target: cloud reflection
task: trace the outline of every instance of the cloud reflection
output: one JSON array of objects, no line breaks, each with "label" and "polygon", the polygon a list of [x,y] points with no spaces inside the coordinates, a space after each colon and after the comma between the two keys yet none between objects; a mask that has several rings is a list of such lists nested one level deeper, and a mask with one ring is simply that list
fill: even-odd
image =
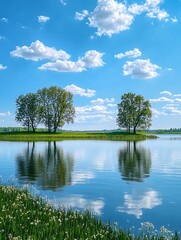
[{"label": "cloud reflection", "polygon": [[72,175],[72,185],[81,184],[86,183],[88,179],[89,180],[94,179],[95,177],[94,173],[89,171],[90,172],[77,172]]},{"label": "cloud reflection", "polygon": [[130,215],[134,215],[137,217],[135,218],[140,218],[143,214],[143,209],[151,209],[157,206],[162,204],[162,201],[160,197],[159,199],[158,192],[151,190],[152,191],[148,191],[141,195],[133,194],[124,193],[124,200],[125,202],[123,207],[119,206],[117,209],[118,212],[126,213]]},{"label": "cloud reflection", "polygon": [[53,205],[58,208],[59,206],[63,205],[66,209],[71,208],[76,209],[80,209],[82,210],[87,209],[93,213],[99,215],[101,215],[102,210],[105,204],[102,198],[96,200],[88,199],[84,198],[83,195],[70,195],[72,196],[60,198],[55,200],[49,200],[49,203]]}]

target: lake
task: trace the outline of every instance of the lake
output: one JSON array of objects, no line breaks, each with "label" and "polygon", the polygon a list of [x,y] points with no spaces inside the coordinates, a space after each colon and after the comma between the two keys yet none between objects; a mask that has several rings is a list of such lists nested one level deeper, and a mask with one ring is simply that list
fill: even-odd
[{"label": "lake", "polygon": [[173,231],[181,231],[181,135],[163,135],[159,137],[161,138],[137,142],[113,141],[73,140],[54,142],[0,142],[0,175],[3,183],[10,183],[14,182],[19,185],[23,185],[29,183],[36,189],[41,196],[48,198],[48,201],[56,207],[61,205],[81,210],[88,209],[106,222],[111,221],[111,223],[117,222],[119,226],[127,229],[132,227],[139,228],[142,222],[152,222],[157,230],[163,225]]}]

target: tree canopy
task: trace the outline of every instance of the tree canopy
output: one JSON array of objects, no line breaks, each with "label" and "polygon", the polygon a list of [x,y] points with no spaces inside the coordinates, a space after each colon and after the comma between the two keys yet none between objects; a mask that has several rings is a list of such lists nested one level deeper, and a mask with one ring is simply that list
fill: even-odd
[{"label": "tree canopy", "polygon": [[54,131],[55,133],[58,127],[62,128],[66,121],[68,123],[73,123],[75,112],[74,108],[73,107],[73,103],[72,94],[62,89],[55,86],[48,88],[44,88],[38,91],[38,97],[39,101],[40,109],[41,122],[47,127],[49,132]]},{"label": "tree canopy", "polygon": [[135,133],[136,133],[137,129],[145,129],[143,130],[150,128],[151,124],[152,111],[151,110],[151,105],[149,101],[146,101],[142,95],[137,95],[133,93],[127,93],[123,95],[122,94],[121,101],[118,105],[117,123],[120,128],[125,128],[130,134],[131,130]]},{"label": "tree canopy", "polygon": [[40,89],[35,93],[29,93],[25,95],[20,95],[16,100],[16,105],[17,109],[15,118],[17,122],[20,122],[30,130],[30,127],[34,131],[39,123],[44,124],[45,127],[47,127],[49,132],[56,132],[58,128],[62,128],[65,123],[73,123],[75,115],[75,111],[73,105],[73,95],[69,92],[68,92],[61,88],[56,86],[52,86],[54,87]]},{"label": "tree canopy", "polygon": [[40,119],[38,107],[38,102],[37,95],[33,93],[29,93],[25,95],[20,95],[16,100],[16,107],[17,109],[15,118],[17,122],[21,122],[23,126],[27,127],[28,128],[28,132],[29,131],[31,127],[34,132],[36,128],[40,121]]}]

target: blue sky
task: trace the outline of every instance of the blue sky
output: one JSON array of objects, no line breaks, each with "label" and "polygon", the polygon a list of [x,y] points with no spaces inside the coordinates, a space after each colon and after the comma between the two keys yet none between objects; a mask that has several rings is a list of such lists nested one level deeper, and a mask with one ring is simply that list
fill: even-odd
[{"label": "blue sky", "polygon": [[0,9],[0,126],[21,126],[15,122],[16,98],[21,94],[35,92],[39,89],[56,85],[72,92],[74,96],[74,104],[76,112],[76,118],[74,124],[64,126],[64,129],[80,130],[111,129],[117,128],[116,119],[117,105],[120,101],[121,95],[128,92],[132,92],[142,95],[151,102],[153,114],[152,128],[162,128],[181,127],[181,0],[129,0],[125,1],[109,0],[40,0],[36,1],[28,0],[1,0]]}]

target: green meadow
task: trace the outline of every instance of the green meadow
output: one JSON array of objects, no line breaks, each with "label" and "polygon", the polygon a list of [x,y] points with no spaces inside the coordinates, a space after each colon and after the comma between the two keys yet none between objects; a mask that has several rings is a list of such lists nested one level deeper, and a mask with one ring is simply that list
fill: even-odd
[{"label": "green meadow", "polygon": [[110,140],[129,141],[136,141],[145,140],[148,138],[156,138],[156,136],[148,134],[147,136],[145,133],[130,134],[123,132],[92,132],[67,131],[63,132],[54,133],[42,132],[34,132],[36,133],[30,132],[1,132],[0,135],[0,141],[50,141],[73,140]]}]

